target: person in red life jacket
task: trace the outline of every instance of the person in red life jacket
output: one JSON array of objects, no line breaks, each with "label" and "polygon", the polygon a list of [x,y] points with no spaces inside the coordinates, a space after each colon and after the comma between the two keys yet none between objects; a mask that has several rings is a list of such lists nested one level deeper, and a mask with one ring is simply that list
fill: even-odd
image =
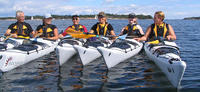
[{"label": "person in red life jacket", "polygon": [[53,40],[57,40],[58,38],[58,29],[55,25],[51,24],[52,22],[52,18],[51,14],[45,14],[43,21],[43,24],[38,26],[36,29],[35,37],[36,36],[39,34],[40,34],[39,37],[45,38]]},{"label": "person in red life jacket", "polygon": [[127,34],[127,37],[125,38],[133,38],[140,37],[144,35],[144,33],[141,26],[139,24],[138,26],[137,19],[137,18],[135,14],[134,13],[130,13],[128,16],[128,20],[129,24],[127,26],[123,27],[121,33],[118,35],[122,35]]},{"label": "person in red life jacket", "polygon": [[32,28],[29,23],[24,22],[25,19],[24,12],[19,10],[17,11],[16,12],[16,16],[17,22],[10,25],[6,31],[7,32],[3,35],[12,37],[17,38],[24,38],[28,39],[33,36],[34,32]]},{"label": "person in red life jacket", "polygon": [[[68,32],[72,32],[73,31],[74,32],[80,32],[87,33],[88,32],[86,27],[83,25],[79,24],[80,20],[79,16],[77,15],[73,15],[72,18],[73,25],[70,26],[66,28],[64,32],[58,36],[61,38],[63,38],[66,34],[67,36]],[[72,31],[71,31],[71,30],[72,30]]]},{"label": "person in red life jacket", "polygon": [[163,22],[165,17],[164,13],[161,11],[157,11],[156,13],[155,11],[154,18],[154,23],[152,24],[148,27],[146,32],[144,36],[139,38],[134,38],[135,40],[142,41],[146,41],[146,40],[150,41],[159,40],[161,38],[163,38],[169,40],[176,40],[176,36],[174,31],[171,25],[164,22]]},{"label": "person in red life jacket", "polygon": [[[99,12],[98,17],[98,21],[100,22],[98,22],[94,25],[92,27],[89,33],[95,34],[96,35],[100,35],[104,36],[111,35],[115,36],[115,33],[113,28],[112,25],[107,22],[107,18],[105,13],[103,12]],[[114,36],[113,39],[115,38]]]}]

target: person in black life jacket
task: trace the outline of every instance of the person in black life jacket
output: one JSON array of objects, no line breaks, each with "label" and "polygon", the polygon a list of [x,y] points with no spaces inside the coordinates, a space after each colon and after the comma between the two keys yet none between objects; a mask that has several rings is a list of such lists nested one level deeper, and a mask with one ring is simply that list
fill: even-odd
[{"label": "person in black life jacket", "polygon": [[52,22],[52,18],[51,14],[45,14],[43,21],[43,24],[38,26],[36,29],[36,31],[35,36],[39,35],[39,37],[45,38],[53,40],[57,40],[58,38],[58,29],[55,25],[51,24]]},{"label": "person in black life jacket", "polygon": [[17,22],[10,25],[6,31],[7,32],[3,35],[12,37],[17,38],[24,38],[28,39],[34,35],[34,32],[32,28],[29,23],[24,22],[25,18],[24,13],[23,11],[18,11],[20,10],[16,11],[16,16]]},{"label": "person in black life jacket", "polygon": [[[98,17],[98,21],[100,22],[98,22],[94,25],[92,27],[89,33],[95,34],[96,35],[100,35],[104,36],[111,35],[115,36],[115,33],[113,28],[112,25],[107,22],[107,18],[105,13],[103,12],[99,12]],[[111,38],[114,39],[115,39],[115,37]]]},{"label": "person in black life jacket", "polygon": [[176,36],[174,31],[171,25],[164,22],[163,22],[165,17],[164,13],[161,11],[157,11],[156,13],[155,11],[154,18],[154,24],[152,24],[148,27],[146,32],[144,36],[140,38],[134,38],[135,40],[142,41],[146,41],[146,40],[150,41],[159,40],[161,38],[163,38],[169,40],[176,40]]},{"label": "person in black life jacket", "polygon": [[[82,32],[87,33],[88,32],[87,28],[83,25],[79,24],[80,20],[79,16],[77,15],[73,15],[72,18],[73,25],[67,27],[63,33],[59,35],[59,38],[63,38],[64,36],[68,34],[69,30],[72,30],[75,32]],[[71,32],[72,31],[70,31],[70,32]]]},{"label": "person in black life jacket", "polygon": [[144,33],[141,26],[139,24],[138,26],[137,19],[137,18],[135,14],[134,13],[130,13],[128,16],[128,20],[129,24],[127,26],[123,27],[121,33],[120,32],[119,36],[122,35],[127,34],[127,37],[125,38],[130,38],[141,37],[145,34]]}]

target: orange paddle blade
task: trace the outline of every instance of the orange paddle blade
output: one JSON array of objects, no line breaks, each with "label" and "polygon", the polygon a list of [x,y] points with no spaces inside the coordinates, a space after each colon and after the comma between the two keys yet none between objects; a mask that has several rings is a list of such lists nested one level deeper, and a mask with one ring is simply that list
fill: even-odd
[{"label": "orange paddle blade", "polygon": [[87,39],[92,37],[96,37],[96,35],[90,34],[73,34],[71,33],[70,35],[75,38],[82,38]]}]

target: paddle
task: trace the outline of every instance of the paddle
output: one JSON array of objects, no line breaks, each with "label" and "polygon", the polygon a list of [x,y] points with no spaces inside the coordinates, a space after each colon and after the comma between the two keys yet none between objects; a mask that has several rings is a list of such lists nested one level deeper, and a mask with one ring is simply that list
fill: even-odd
[{"label": "paddle", "polygon": [[149,44],[159,44],[161,42],[158,40],[153,40],[155,41],[146,42]]},{"label": "paddle", "polygon": [[166,44],[164,43],[165,41],[172,42],[173,42],[173,40],[169,40],[166,38],[161,37],[157,38],[157,39],[153,41],[147,42],[149,44],[161,44],[159,43]]},{"label": "paddle", "polygon": [[126,34],[119,36],[109,35],[105,36],[108,37],[117,37],[117,39],[127,39],[127,37],[130,38],[137,38],[137,36],[129,36]]},{"label": "paddle", "polygon": [[72,33],[76,33],[79,34],[84,33],[80,31],[76,31],[76,30],[72,28],[68,28],[67,31],[68,34]]},{"label": "paddle", "polygon": [[127,35],[127,34],[119,36],[118,37],[117,39],[126,39]]},{"label": "paddle", "polygon": [[37,38],[43,34],[44,33],[37,33],[35,36],[34,40],[31,42],[36,43],[37,43]]},{"label": "paddle", "polygon": [[98,37],[98,35],[90,34],[85,34],[83,33],[79,34],[75,33],[68,33],[74,38],[80,38],[87,39],[93,37]]},{"label": "paddle", "polygon": [[5,41],[14,35],[15,34],[11,34],[7,36],[6,37],[3,41]]}]

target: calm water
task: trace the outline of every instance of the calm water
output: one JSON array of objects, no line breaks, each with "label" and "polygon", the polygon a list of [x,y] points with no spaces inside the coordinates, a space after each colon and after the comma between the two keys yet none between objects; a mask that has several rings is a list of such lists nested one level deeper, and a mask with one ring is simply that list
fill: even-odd
[{"label": "calm water", "polygon": [[[174,89],[163,73],[159,69],[152,61],[149,61],[143,51],[136,56],[129,59],[119,64],[115,67],[108,71],[102,57],[89,64],[83,67],[80,60],[77,54],[62,66],[59,66],[58,61],[54,52],[50,54],[33,61],[25,65],[19,67],[11,71],[4,73],[0,73],[0,91],[4,92],[13,91],[32,91],[36,92],[38,91],[63,92],[67,91],[72,92],[88,91],[93,92],[128,92],[138,91],[147,92],[177,92],[192,92],[200,90],[200,59],[199,61],[200,55],[200,26],[200,21],[196,20],[166,20],[166,22],[172,25],[174,29],[178,39],[176,40],[177,44],[181,47],[181,54],[182,60],[186,61],[187,67],[181,83],[182,88],[178,90]],[[116,34],[118,34],[123,26],[127,25],[127,20],[108,20],[108,22],[112,24],[115,30]],[[72,24],[71,20],[54,20],[52,24],[56,24],[60,31],[64,30],[68,26]],[[10,24],[15,21],[0,21],[0,30],[1,36]],[[85,25],[89,30],[93,24],[97,22],[97,20],[81,20],[81,24]],[[147,26],[154,22],[151,20],[139,20],[139,23],[142,27],[145,32]],[[36,20],[32,21],[26,21],[32,25],[35,30],[37,25],[41,24],[41,21]]]}]

